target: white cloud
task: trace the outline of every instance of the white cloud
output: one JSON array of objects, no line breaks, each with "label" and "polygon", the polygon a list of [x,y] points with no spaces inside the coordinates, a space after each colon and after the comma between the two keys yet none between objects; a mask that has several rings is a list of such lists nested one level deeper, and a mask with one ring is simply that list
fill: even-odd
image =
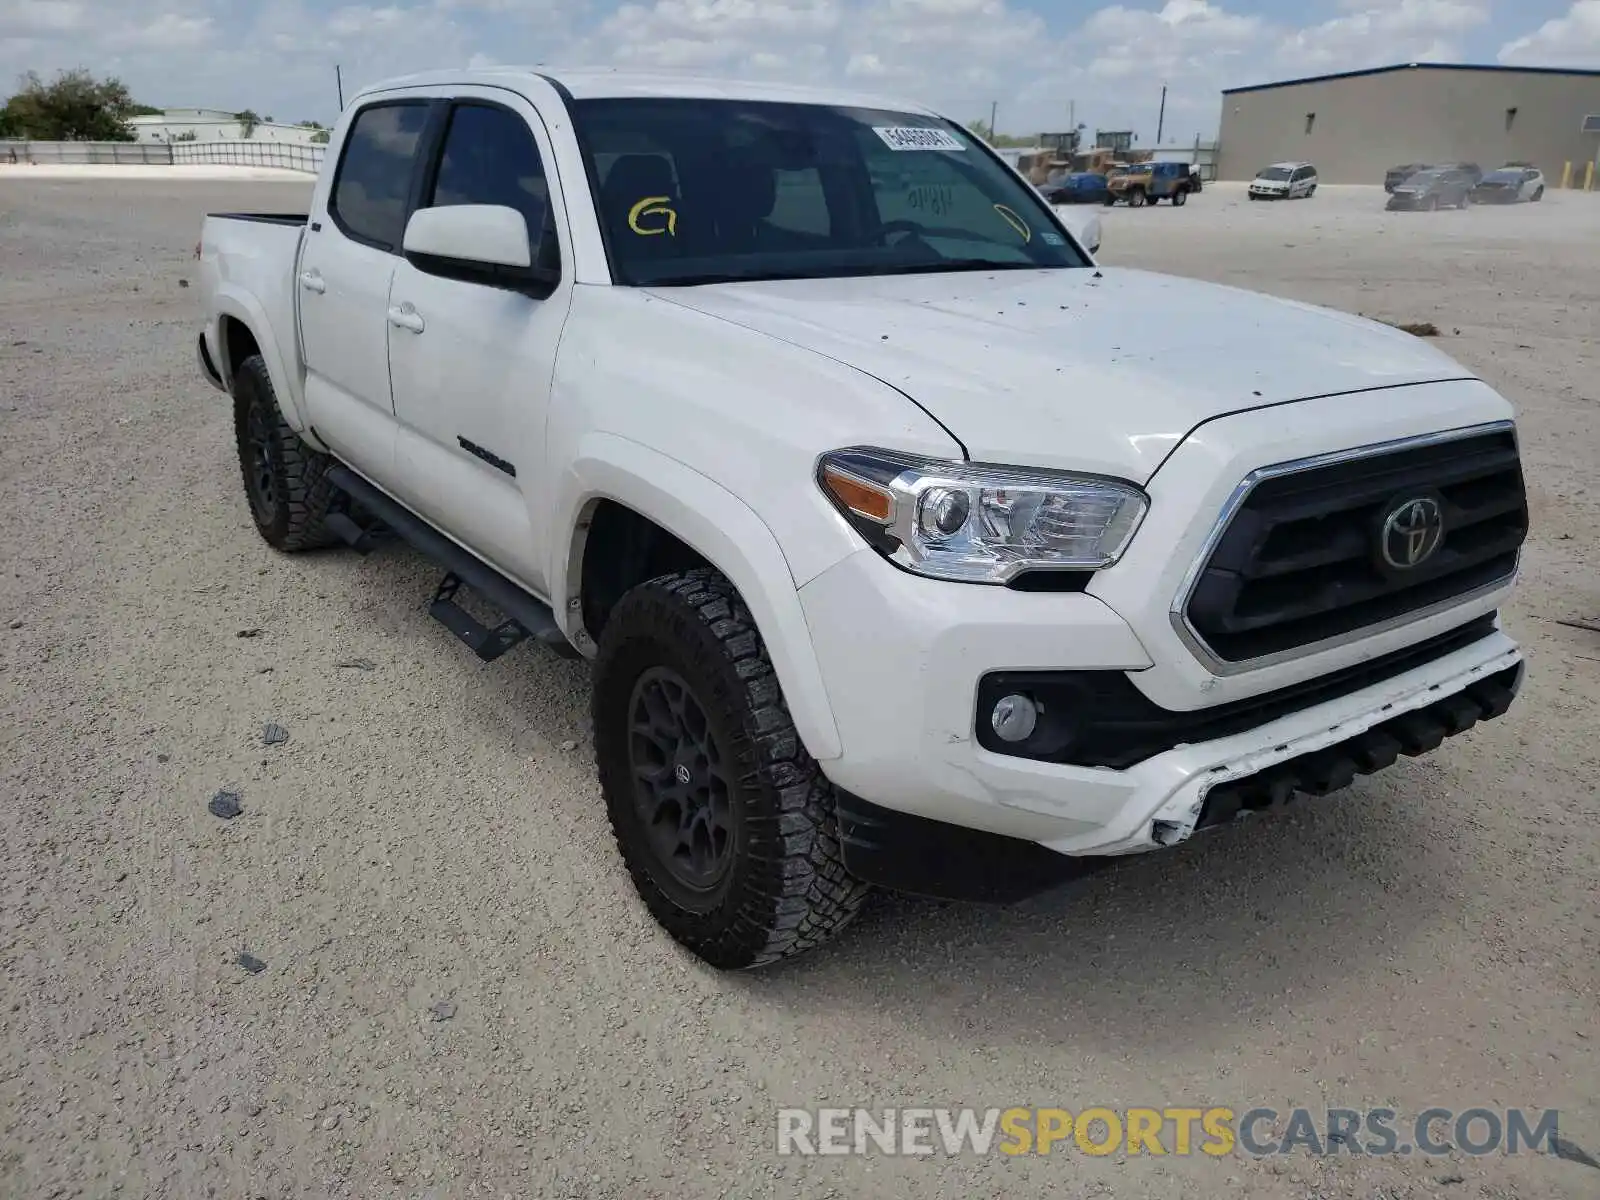
[{"label": "white cloud", "polygon": [[1460,58],[1461,37],[1489,20],[1488,0],[1344,0],[1345,15],[1283,35],[1277,48],[1277,55],[1295,70],[1345,70],[1410,61],[1447,60]]},{"label": "white cloud", "polygon": [[1545,22],[1533,32],[1506,43],[1499,52],[1499,61],[1506,64],[1529,65],[1547,65],[1600,68],[1600,0],[1576,0],[1565,15]]}]

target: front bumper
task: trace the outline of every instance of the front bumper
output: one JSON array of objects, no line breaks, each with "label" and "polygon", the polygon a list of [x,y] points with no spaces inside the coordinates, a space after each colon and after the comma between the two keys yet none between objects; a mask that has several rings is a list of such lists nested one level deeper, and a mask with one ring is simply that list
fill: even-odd
[{"label": "front bumper", "polygon": [[1260,199],[1282,199],[1287,198],[1289,192],[1285,189],[1269,189],[1252,186],[1247,190],[1250,195]]},{"label": "front bumper", "polygon": [[1386,210],[1393,211],[1418,209],[1424,204],[1426,197],[1397,192],[1390,195],[1386,203]]},{"label": "front bumper", "polygon": [[[1412,713],[1453,704],[1443,733],[1459,732],[1472,723],[1456,698],[1496,678],[1501,690],[1520,682],[1521,652],[1498,628],[1476,642],[1412,669],[1234,735],[1172,748],[1125,770],[1064,765],[992,753],[977,742],[975,701],[980,677],[993,670],[1144,670],[1152,662],[1128,625],[1101,601],[1082,593],[1031,593],[914,578],[863,549],[806,585],[799,593],[843,744],[843,755],[822,765],[836,786],[887,811],[1030,842],[1067,856],[1106,856],[1146,851],[1183,840],[1206,821],[1208,797],[1236,795],[1212,807],[1252,808],[1262,787],[1271,799],[1301,787],[1324,789],[1382,764],[1383,738],[1336,749]],[[1444,719],[1431,715],[1406,737],[1390,731],[1402,754],[1428,749],[1419,733]],[[1473,719],[1500,714],[1487,705]]]}]

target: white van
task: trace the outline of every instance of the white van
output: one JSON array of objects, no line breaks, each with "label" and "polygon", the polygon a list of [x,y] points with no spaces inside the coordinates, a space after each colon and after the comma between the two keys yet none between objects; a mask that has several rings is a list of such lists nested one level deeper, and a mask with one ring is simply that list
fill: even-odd
[{"label": "white van", "polygon": [[1250,200],[1267,199],[1308,198],[1314,194],[1318,180],[1315,165],[1303,162],[1287,162],[1274,164],[1258,172],[1248,189]]}]

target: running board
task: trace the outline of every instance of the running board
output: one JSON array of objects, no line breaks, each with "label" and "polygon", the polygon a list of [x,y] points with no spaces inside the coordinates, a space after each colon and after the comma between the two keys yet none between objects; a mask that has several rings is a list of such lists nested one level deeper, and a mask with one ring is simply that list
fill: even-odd
[{"label": "running board", "polygon": [[[485,661],[491,661],[525,639],[533,639],[564,657],[581,657],[557,625],[549,606],[448,538],[347,467],[335,465],[328,472],[329,480],[382,522],[390,530],[447,572],[430,605],[430,613]],[[470,587],[510,618],[497,627],[486,626],[457,605],[455,597],[462,584]]]}]

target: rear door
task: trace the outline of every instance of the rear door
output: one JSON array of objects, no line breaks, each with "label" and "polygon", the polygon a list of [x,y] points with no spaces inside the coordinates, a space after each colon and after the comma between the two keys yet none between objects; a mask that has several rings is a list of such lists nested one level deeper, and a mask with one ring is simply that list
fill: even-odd
[{"label": "rear door", "polygon": [[353,116],[335,170],[325,213],[313,213],[298,267],[299,325],[306,372],[305,398],[310,420],[318,436],[343,459],[381,484],[392,476],[395,425],[390,385],[386,309],[431,101],[416,98],[368,103]]},{"label": "rear door", "polygon": [[[391,320],[387,333],[398,430],[395,455],[398,496],[440,527],[451,530],[475,552],[537,594],[545,590],[544,528],[535,516],[543,510],[546,418],[557,346],[570,301],[572,272],[564,270],[559,284],[532,293],[425,273],[402,258],[396,268],[390,295]],[[454,91],[439,147],[420,185],[418,208],[484,203],[512,207],[521,213],[543,265],[559,269],[570,259],[559,189],[547,173],[554,156],[541,118],[528,100],[501,89],[463,88]]]}]

